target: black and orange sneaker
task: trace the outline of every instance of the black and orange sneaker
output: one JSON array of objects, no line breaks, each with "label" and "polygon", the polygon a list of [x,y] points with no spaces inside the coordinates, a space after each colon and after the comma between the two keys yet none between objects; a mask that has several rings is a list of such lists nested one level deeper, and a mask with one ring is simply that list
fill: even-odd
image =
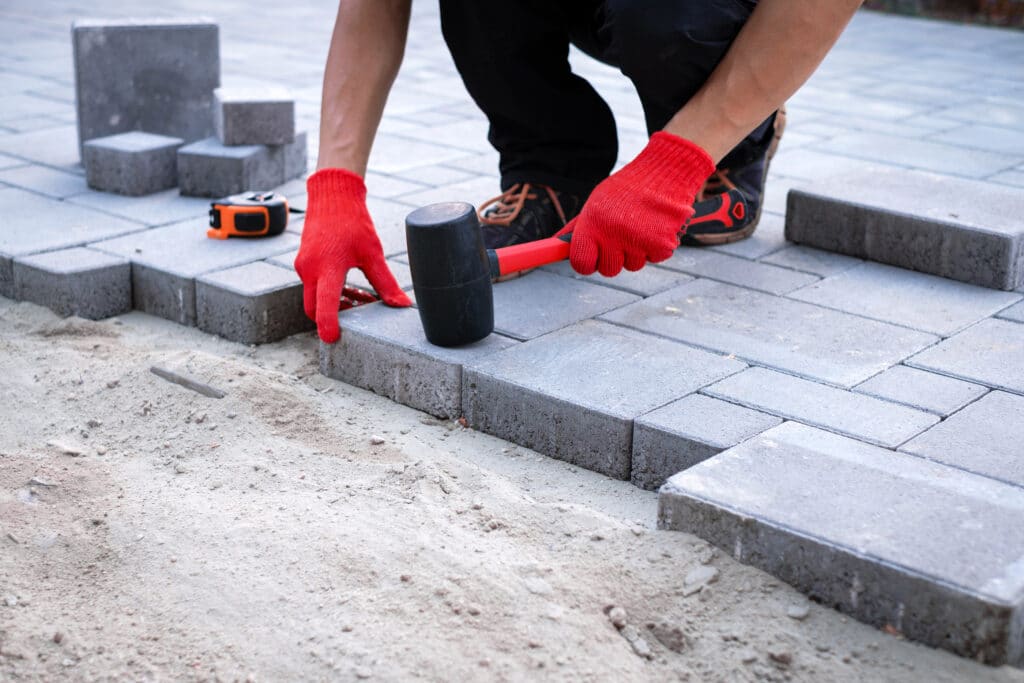
[{"label": "black and orange sneaker", "polygon": [[584,198],[555,190],[545,185],[530,183],[520,183],[511,187],[500,195],[484,203],[478,210],[485,247],[493,249],[525,243],[551,237],[580,212]]},{"label": "black and orange sneaker", "polygon": [[718,167],[697,195],[694,205],[694,212],[681,239],[681,244],[688,246],[703,246],[730,243],[750,236],[757,227],[763,203],[764,188],[770,162],[776,151],[785,126],[786,108],[781,106],[775,117],[772,134],[764,146],[764,152],[749,163],[735,168]]}]

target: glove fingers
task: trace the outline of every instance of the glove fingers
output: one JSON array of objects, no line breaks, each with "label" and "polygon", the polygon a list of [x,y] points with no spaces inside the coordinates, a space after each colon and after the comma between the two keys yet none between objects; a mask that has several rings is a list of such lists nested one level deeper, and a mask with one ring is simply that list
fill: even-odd
[{"label": "glove fingers", "polygon": [[574,270],[580,274],[585,275],[593,274],[597,270],[598,256],[598,248],[596,242],[587,236],[574,232],[572,240],[570,244],[570,262]]},{"label": "glove fingers", "polygon": [[303,281],[303,299],[305,314],[311,320],[316,321],[317,296],[317,280],[313,279],[309,281]]},{"label": "glove fingers", "polygon": [[341,294],[345,278],[345,272],[331,271],[322,276],[317,282],[316,297],[316,321],[319,335],[322,341],[329,344],[337,341],[340,337],[338,321],[338,313]]},{"label": "glove fingers", "polygon": [[643,268],[646,263],[646,259],[643,253],[638,251],[628,251],[625,256],[624,266],[627,271],[635,272]]},{"label": "glove fingers", "polygon": [[395,307],[408,307],[413,304],[407,294],[402,289],[382,256],[378,258],[373,258],[361,267],[371,285],[378,295],[387,305]]},{"label": "glove fingers", "polygon": [[598,261],[598,272],[605,277],[613,277],[619,274],[623,268],[624,258],[624,253],[621,249],[611,245],[606,244],[600,253]]},{"label": "glove fingers", "polygon": [[647,261],[653,263],[657,263],[670,259],[675,252],[675,247],[665,247],[663,248],[651,248],[647,255]]}]

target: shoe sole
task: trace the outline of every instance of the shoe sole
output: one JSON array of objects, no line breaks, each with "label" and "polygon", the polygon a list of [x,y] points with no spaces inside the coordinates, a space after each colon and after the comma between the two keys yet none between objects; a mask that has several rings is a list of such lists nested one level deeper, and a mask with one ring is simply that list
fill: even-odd
[{"label": "shoe sole", "polygon": [[[747,238],[755,231],[759,222],[763,204],[762,200],[751,223],[741,230],[729,233],[691,235],[687,235],[688,239],[703,246],[713,246],[731,243]],[[786,109],[784,104],[778,109],[773,130],[773,136],[766,153],[766,161],[762,185],[765,185],[771,161],[777,150],[786,125]]]}]

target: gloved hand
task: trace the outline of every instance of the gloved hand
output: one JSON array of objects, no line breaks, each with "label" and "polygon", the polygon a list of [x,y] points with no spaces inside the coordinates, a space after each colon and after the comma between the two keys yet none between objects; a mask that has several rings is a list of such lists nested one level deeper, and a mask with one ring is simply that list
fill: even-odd
[{"label": "gloved hand", "polygon": [[570,260],[573,269],[586,276],[596,271],[607,277],[617,275],[623,267],[630,271],[640,270],[647,262],[659,262],[670,258],[679,243],[679,234],[694,212],[692,206],[696,193],[715,167],[713,160],[700,146],[675,135],[662,131],[654,134],[645,148],[634,160],[597,185],[578,216],[565,226],[558,234],[572,232]]},{"label": "gloved hand", "polygon": [[353,267],[361,269],[380,298],[389,306],[404,307],[411,306],[411,300],[401,289],[385,261],[382,246],[366,207],[366,187],[361,177],[347,170],[331,168],[318,171],[307,179],[308,203],[299,252],[294,265],[304,287],[304,304],[306,315],[316,321],[320,338],[327,343],[335,343],[339,338],[338,314],[340,298],[348,270]]}]

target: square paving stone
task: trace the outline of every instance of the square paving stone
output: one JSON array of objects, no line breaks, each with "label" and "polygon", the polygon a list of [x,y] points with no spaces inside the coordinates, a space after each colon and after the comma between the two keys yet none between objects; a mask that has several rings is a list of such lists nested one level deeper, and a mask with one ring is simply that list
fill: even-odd
[{"label": "square paving stone", "polygon": [[561,276],[598,284],[641,296],[648,296],[671,288],[679,284],[694,279],[688,275],[649,264],[640,270],[633,272],[624,270],[614,277],[605,277],[597,273],[587,276],[581,275],[574,270],[568,261],[561,261],[544,267],[544,270]]},{"label": "square paving stone", "polygon": [[203,331],[218,335],[232,341],[250,344],[273,342],[293,334],[315,328],[315,323],[305,316],[303,304],[303,291],[301,282],[294,271],[263,262],[254,262],[227,269],[208,273],[197,278],[195,285],[196,309],[196,325]]},{"label": "square paving stone", "polygon": [[843,272],[864,263],[861,259],[834,253],[801,245],[791,245],[762,259],[763,262],[804,272],[810,273],[823,277],[829,277]]},{"label": "square paving stone", "polygon": [[285,181],[283,158],[270,147],[263,145],[248,145],[230,146],[224,145],[213,136],[179,148],[177,156],[177,171],[179,184],[182,195],[217,198],[252,190],[262,190],[274,187]]},{"label": "square paving stone", "polygon": [[138,130],[181,138],[190,143],[213,133],[213,92],[220,80],[219,32],[217,24],[206,18],[172,19],[105,21],[98,20],[76,21],[72,27],[79,143],[116,133]]},{"label": "square paving stone", "polygon": [[114,239],[93,243],[90,247],[129,258],[132,262],[133,305],[136,309],[186,325],[196,325],[195,278],[200,275],[263,259],[295,249],[300,238],[289,233],[267,238],[217,240],[206,237],[206,221],[188,220],[181,222]]},{"label": "square paving stone", "polygon": [[426,341],[418,312],[411,308],[389,308],[380,302],[351,309],[340,314],[341,338],[335,345],[320,344],[320,368],[324,375],[374,392],[398,402],[442,418],[462,417],[462,384],[464,364],[494,354],[517,344],[514,340],[494,334],[476,343],[456,348],[437,347]]},{"label": "square paving stone", "polygon": [[833,178],[810,187],[791,191],[788,198],[786,239],[831,251],[988,287],[1010,290],[1024,282],[1024,194],[991,184],[918,172],[898,171],[881,171]]},{"label": "square paving stone", "polygon": [[93,241],[142,230],[146,227],[138,223],[119,218],[14,188],[0,188],[0,206],[5,207],[4,224],[0,232],[0,296],[14,297],[14,286],[12,264],[15,257],[80,245]]},{"label": "square paving stone", "polygon": [[133,196],[145,195],[175,187],[177,183],[177,151],[184,143],[183,139],[133,131],[85,141],[83,145],[82,157],[89,186],[95,189]]},{"label": "square paving stone", "polygon": [[801,422],[889,448],[895,448],[939,421],[936,415],[876,398],[813,382],[763,368],[750,368],[742,373],[725,379],[704,389],[703,393],[751,408]]},{"label": "square paving stone", "polygon": [[634,425],[631,473],[631,484],[650,490],[657,489],[671,476],[711,457],[782,422],[780,418],[699,394],[693,394],[637,418]]},{"label": "square paving stone", "polygon": [[76,316],[93,320],[99,320],[131,310],[131,281],[130,262],[124,258],[80,247],[66,249],[19,257],[14,260],[13,271],[15,298],[21,301],[28,301],[48,307],[61,316]]},{"label": "square paving stone", "polygon": [[982,386],[934,373],[898,365],[878,375],[855,387],[855,391],[937,414],[942,417],[946,417],[989,391]]},{"label": "square paving stone", "polygon": [[217,136],[224,145],[280,145],[293,142],[295,138],[295,102],[283,89],[271,87],[255,88],[230,87],[215,89],[214,94],[214,123]]},{"label": "square paving stone", "polygon": [[699,279],[601,316],[608,321],[667,337],[725,354],[733,354],[745,360],[844,387],[850,387],[882,371],[935,342],[937,338],[931,335],[808,304],[708,280]]},{"label": "square paving stone", "polygon": [[1023,663],[1019,628],[1024,579],[1024,490],[987,478],[794,423],[785,423],[670,478],[659,496],[659,527],[693,533],[731,553],[736,559],[769,572],[815,599],[878,627],[890,626],[909,638],[990,664]]},{"label": "square paving stone", "polygon": [[1019,300],[1020,294],[999,291],[943,278],[876,263],[866,263],[789,294],[792,298],[936,334],[945,337],[995,313]]},{"label": "square paving stone", "polygon": [[589,282],[563,277],[542,271],[536,271],[525,276],[493,285],[495,331],[510,337],[521,340],[531,339],[639,300],[637,296]]},{"label": "square paving stone", "polygon": [[999,391],[993,391],[901,447],[901,451],[921,456],[965,470],[1024,487],[1024,397]]},{"label": "square paving stone", "polygon": [[905,364],[915,367],[940,373],[1017,393],[1024,393],[1024,325],[1006,320],[988,319],[910,358]]},{"label": "square paving stone", "polygon": [[630,479],[634,419],[743,368],[742,363],[649,335],[595,321],[585,321],[465,366],[463,385],[463,409],[471,427],[618,479]]}]

